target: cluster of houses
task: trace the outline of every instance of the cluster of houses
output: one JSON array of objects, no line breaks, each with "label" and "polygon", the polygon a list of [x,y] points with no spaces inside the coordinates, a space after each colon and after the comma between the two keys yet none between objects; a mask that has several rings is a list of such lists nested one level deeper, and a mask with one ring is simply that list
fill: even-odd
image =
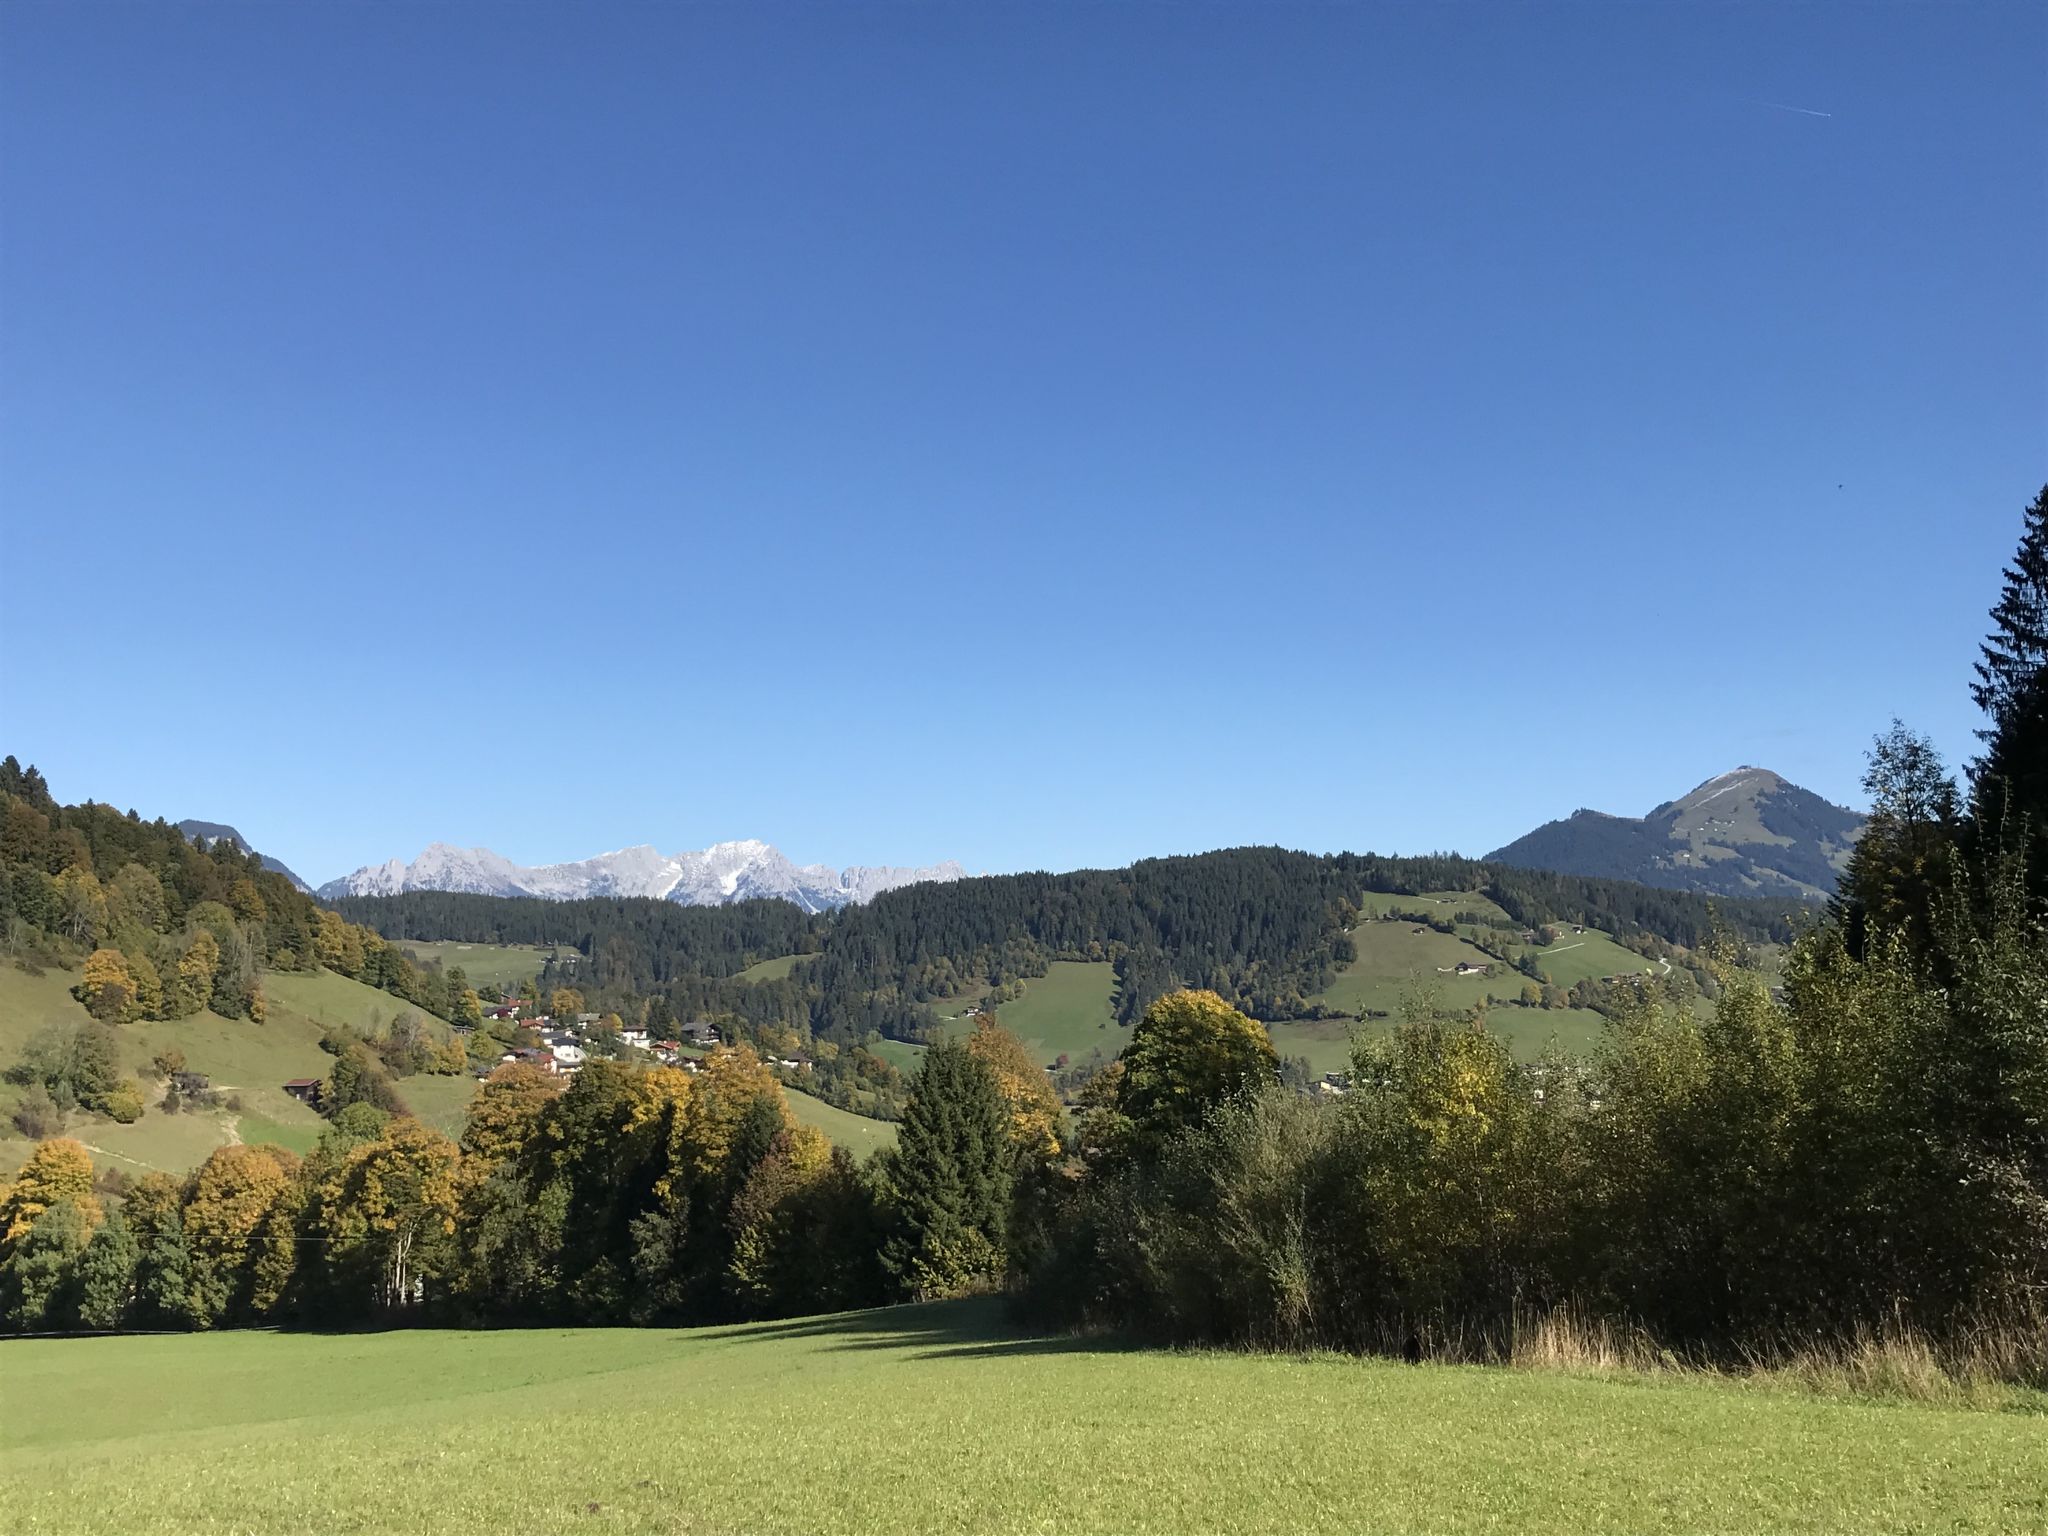
[{"label": "cluster of houses", "polygon": [[[517,1003],[486,1008],[486,1018],[517,1023],[539,1034],[539,1045],[505,1050],[494,1058],[487,1056],[472,1061],[472,1073],[485,1078],[500,1065],[517,1062],[535,1066],[550,1074],[568,1075],[579,1071],[589,1057],[589,1036],[601,1023],[602,1015],[582,1012],[563,1020],[544,1014],[521,1020]],[[619,1031],[618,1040],[627,1051],[650,1054],[661,1063],[693,1072],[699,1070],[697,1054],[722,1044],[722,1036],[716,1025],[697,1021],[677,1028],[676,1038],[655,1040],[647,1029],[628,1026]]]},{"label": "cluster of houses", "polygon": [[[483,1011],[486,1021],[515,1023],[538,1034],[540,1044],[506,1049],[494,1055],[477,1051],[477,1033],[467,1025],[454,1027],[470,1041],[470,1074],[484,1079],[503,1064],[522,1063],[534,1066],[551,1075],[573,1075],[583,1067],[590,1054],[589,1035],[603,1023],[600,1013],[579,1013],[562,1020],[543,1013],[522,1019],[520,1003],[509,1002],[487,1005]],[[724,1043],[719,1027],[706,1021],[679,1025],[673,1038],[655,1040],[647,1029],[627,1026],[616,1037],[628,1054],[643,1053],[662,1063],[694,1074],[702,1070],[702,1056]],[[296,1078],[281,1084],[285,1094],[317,1108],[324,1082],[318,1078]],[[809,1073],[814,1063],[807,1052],[763,1054],[768,1063],[791,1073]]]}]

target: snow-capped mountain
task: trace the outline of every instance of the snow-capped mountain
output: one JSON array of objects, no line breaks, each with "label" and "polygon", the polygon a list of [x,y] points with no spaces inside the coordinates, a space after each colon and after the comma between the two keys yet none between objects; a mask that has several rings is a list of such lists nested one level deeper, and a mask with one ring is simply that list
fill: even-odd
[{"label": "snow-capped mountain", "polygon": [[823,865],[796,866],[772,845],[756,840],[719,843],[705,850],[664,856],[651,846],[637,846],[570,863],[536,867],[521,866],[485,848],[463,849],[435,842],[409,863],[397,859],[363,868],[319,887],[320,897],[390,895],[423,890],[567,900],[588,897],[656,897],[688,905],[714,905],[754,898],[781,898],[815,912],[865,902],[884,891],[919,882],[957,880],[965,873],[954,860],[923,868],[855,866],[842,872]]}]

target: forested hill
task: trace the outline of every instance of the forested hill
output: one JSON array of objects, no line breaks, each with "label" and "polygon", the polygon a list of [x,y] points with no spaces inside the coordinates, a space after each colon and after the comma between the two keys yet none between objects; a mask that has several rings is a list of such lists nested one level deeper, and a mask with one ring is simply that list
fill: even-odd
[{"label": "forested hill", "polygon": [[1639,819],[1583,809],[1544,825],[1488,855],[1489,861],[1732,897],[1787,897],[1816,902],[1833,894],[1865,819],[1765,769],[1745,767],[1709,780]]},{"label": "forested hill", "polygon": [[[752,1022],[807,1028],[820,1038],[857,1039],[870,1028],[898,1038],[921,1038],[931,1025],[930,1004],[982,983],[994,986],[1041,974],[1053,959],[1105,960],[1116,966],[1118,1015],[1127,1020],[1176,985],[1212,988],[1262,1019],[1300,1018],[1318,1011],[1311,1000],[1354,953],[1348,930],[1363,892],[1477,891],[1524,925],[1561,921],[1698,948],[1719,928],[1745,939],[1785,941],[1799,920],[1796,901],[1728,901],[1614,881],[1494,866],[1454,857],[1315,856],[1268,847],[1141,861],[1125,869],[988,876],[890,891],[867,906],[817,916],[772,900],[692,909],[648,898],[561,902],[429,892],[336,900],[335,910],[389,938],[568,946],[582,953],[578,984],[598,991],[663,996],[679,1016],[728,1011]],[[751,963],[788,953],[814,957],[786,976],[754,983],[734,979]]]}]

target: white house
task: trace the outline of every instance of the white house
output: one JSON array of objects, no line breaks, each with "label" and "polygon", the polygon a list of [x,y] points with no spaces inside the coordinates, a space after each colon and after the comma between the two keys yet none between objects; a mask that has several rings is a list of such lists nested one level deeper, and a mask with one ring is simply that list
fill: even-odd
[{"label": "white house", "polygon": [[551,1054],[559,1067],[569,1070],[579,1069],[586,1057],[584,1047],[565,1037],[550,1043]]}]

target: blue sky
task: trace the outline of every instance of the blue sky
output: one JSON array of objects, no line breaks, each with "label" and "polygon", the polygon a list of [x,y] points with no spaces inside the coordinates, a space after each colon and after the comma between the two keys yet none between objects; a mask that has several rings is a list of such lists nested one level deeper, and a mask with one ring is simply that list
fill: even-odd
[{"label": "blue sky", "polygon": [[0,9],[0,747],[42,764],[60,795],[230,821],[314,880],[442,838],[538,863],[646,841],[670,850],[759,835],[801,860],[1060,868],[1241,843],[1479,853],[1579,804],[1635,813],[1741,762],[1853,801],[1866,740],[1896,712],[1968,753],[1967,670],[2023,507],[2047,476],[2048,10],[2020,5],[1152,6],[29,5]]}]

